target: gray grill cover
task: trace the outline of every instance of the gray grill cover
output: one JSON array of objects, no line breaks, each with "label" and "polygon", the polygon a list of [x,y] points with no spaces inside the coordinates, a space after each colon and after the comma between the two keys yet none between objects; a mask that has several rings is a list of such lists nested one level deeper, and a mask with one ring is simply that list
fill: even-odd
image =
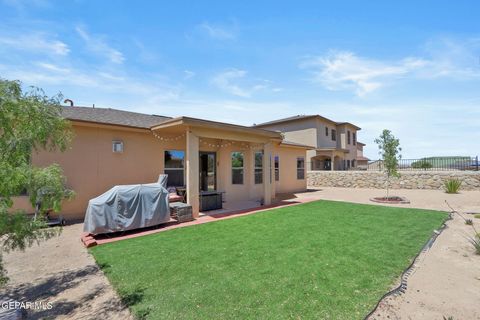
[{"label": "gray grill cover", "polygon": [[167,175],[161,175],[158,183],[143,184],[137,185],[126,185],[116,186],[103,194],[89,201],[84,223],[84,232],[95,234],[100,234],[144,228],[167,222],[170,220],[168,193],[165,187],[167,178]]}]

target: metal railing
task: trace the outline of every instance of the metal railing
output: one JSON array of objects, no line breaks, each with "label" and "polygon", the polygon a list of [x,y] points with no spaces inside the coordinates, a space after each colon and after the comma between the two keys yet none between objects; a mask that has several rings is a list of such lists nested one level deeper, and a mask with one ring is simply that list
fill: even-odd
[{"label": "metal railing", "polygon": [[[398,170],[401,171],[468,171],[466,170],[475,171],[479,171],[480,169],[479,156],[473,157],[431,157],[416,159],[400,159],[398,165]],[[358,168],[369,171],[380,171],[384,169],[384,165],[383,160],[370,160],[368,164]]]}]

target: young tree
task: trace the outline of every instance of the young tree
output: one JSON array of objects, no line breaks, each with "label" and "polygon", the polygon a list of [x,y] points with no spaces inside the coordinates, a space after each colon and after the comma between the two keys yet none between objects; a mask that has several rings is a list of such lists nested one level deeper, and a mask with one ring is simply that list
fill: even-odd
[{"label": "young tree", "polygon": [[[59,229],[46,228],[45,214],[48,210],[59,211],[62,200],[73,196],[73,192],[65,188],[65,180],[61,168],[56,164],[43,168],[39,168],[32,165],[31,160],[32,153],[40,150],[55,151],[53,150],[65,151],[72,137],[72,133],[69,123],[61,117],[61,95],[50,97],[46,96],[42,90],[34,88],[27,92],[23,92],[20,82],[0,79],[0,285],[5,283],[7,279],[1,257],[2,253],[17,249],[23,250],[34,243],[51,237],[59,233]],[[24,211],[12,209],[13,203],[12,197],[17,196],[23,192],[27,192],[33,207],[38,206],[38,215],[36,219],[29,218]]]},{"label": "young tree", "polygon": [[389,197],[390,178],[400,176],[397,170],[398,166],[398,162],[401,158],[400,152],[401,152],[400,144],[399,140],[392,134],[390,130],[384,129],[382,133],[375,141],[379,148],[379,153],[382,157],[384,169],[387,176],[386,199],[390,198]]}]

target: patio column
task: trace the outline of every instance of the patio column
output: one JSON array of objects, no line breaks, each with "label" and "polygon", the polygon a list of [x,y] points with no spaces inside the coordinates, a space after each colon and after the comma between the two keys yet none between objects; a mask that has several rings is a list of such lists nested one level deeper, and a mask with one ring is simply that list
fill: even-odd
[{"label": "patio column", "polygon": [[197,218],[199,215],[199,138],[193,133],[189,130],[187,130],[186,137],[186,181],[187,199],[187,203],[192,206],[192,212],[194,217]]},{"label": "patio column", "polygon": [[272,143],[269,142],[264,144],[264,148],[263,163],[262,162],[263,170],[263,191],[264,205],[270,205],[271,203],[272,196],[271,177],[271,159],[272,155],[273,147]]},{"label": "patio column", "polygon": [[336,170],[334,169],[335,163],[334,161],[335,157],[335,153],[336,152],[332,151],[331,160],[331,171],[332,171]]}]

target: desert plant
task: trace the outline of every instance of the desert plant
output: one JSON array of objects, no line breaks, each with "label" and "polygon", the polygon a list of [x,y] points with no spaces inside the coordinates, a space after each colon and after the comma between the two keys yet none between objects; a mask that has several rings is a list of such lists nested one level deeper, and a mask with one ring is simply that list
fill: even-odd
[{"label": "desert plant", "polygon": [[462,218],[465,222],[466,225],[470,225],[474,233],[474,236],[468,236],[467,238],[474,248],[476,254],[480,255],[480,232],[478,232],[473,223],[473,220],[465,217],[464,215],[452,208],[452,206],[445,200],[446,205],[451,209],[452,214],[456,214]]},{"label": "desert plant", "polygon": [[475,237],[468,238],[469,242],[471,243],[474,248],[477,255],[480,255],[480,239],[477,233],[477,236]]},{"label": "desert plant", "polygon": [[454,194],[458,193],[462,183],[462,181],[457,179],[450,179],[444,182],[445,193]]},{"label": "desert plant", "polygon": [[475,213],[474,218],[480,219],[480,214],[476,214]]},{"label": "desert plant", "polygon": [[450,317],[443,316],[443,320],[454,320],[454,317],[452,316],[448,316]]},{"label": "desert plant", "polygon": [[401,159],[400,151],[401,151],[399,139],[398,139],[392,134],[390,130],[384,129],[382,133],[375,141],[379,149],[379,153],[382,157],[385,172],[387,176],[387,180],[386,197],[388,200],[389,196],[390,179],[393,175],[393,177],[398,177],[400,176],[397,170],[398,166],[399,159]]}]

